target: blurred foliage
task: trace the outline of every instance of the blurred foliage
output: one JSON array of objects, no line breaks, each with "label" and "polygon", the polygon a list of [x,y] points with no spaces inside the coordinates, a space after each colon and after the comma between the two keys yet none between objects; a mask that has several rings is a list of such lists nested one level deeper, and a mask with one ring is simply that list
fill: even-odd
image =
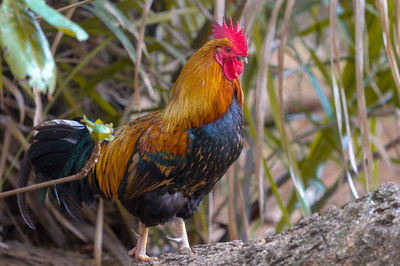
[{"label": "blurred foliage", "polygon": [[[369,127],[369,133],[374,159],[371,180],[366,180],[362,174],[363,146],[358,106],[361,99],[357,98],[355,52],[355,18],[353,1],[339,1],[336,9],[338,28],[335,35],[331,37],[330,1],[319,0],[296,1],[288,21],[287,41],[283,69],[283,102],[279,102],[278,91],[279,63],[277,59],[278,49],[282,38],[286,0],[278,12],[268,71],[266,112],[263,129],[262,164],[264,198],[267,205],[260,208],[258,198],[260,184],[254,176],[254,153],[257,134],[256,86],[262,46],[266,35],[275,1],[226,1],[226,17],[231,16],[245,26],[249,42],[249,59],[241,78],[245,97],[244,108],[248,147],[234,166],[234,184],[229,189],[224,178],[215,189],[213,202],[204,201],[199,212],[190,221],[188,227],[191,244],[229,240],[227,211],[229,195],[234,195],[235,211],[234,217],[238,236],[244,239],[258,237],[266,232],[277,232],[297,222],[301,215],[299,199],[314,212],[321,211],[343,186],[347,198],[352,196],[347,183],[352,179],[360,195],[375,188],[380,181],[379,159],[394,168],[400,160],[387,150],[397,147],[399,137],[396,131],[382,129],[393,128],[398,120],[399,98],[391,67],[382,36],[381,18],[373,0],[365,1],[364,61],[363,82]],[[68,118],[84,115],[118,125],[122,115],[128,107],[131,119],[147,112],[163,108],[168,100],[170,90],[187,58],[211,37],[209,16],[213,13],[214,0],[154,1],[146,20],[146,28],[139,79],[142,110],[137,110],[134,98],[134,67],[144,2],[125,0],[114,1],[104,0],[90,1],[75,9],[76,1],[38,1],[46,9],[32,8],[32,1],[16,1],[2,1],[0,13],[0,35],[2,54],[0,88],[2,88],[0,126],[0,174],[2,189],[9,190],[16,186],[17,173],[23,150],[28,141],[36,107],[31,93],[21,88],[34,87],[56,91],[52,97],[42,97],[45,119]],[[82,244],[92,238],[96,208],[85,208],[83,222],[73,222],[67,214],[60,221],[59,212],[66,212],[61,207],[57,210],[50,201],[38,213],[33,210],[40,207],[32,194],[29,203],[40,225],[39,232],[22,232],[17,228],[25,226],[18,213],[15,197],[4,200],[10,212],[0,211],[0,217],[6,221],[1,232],[2,239],[28,239],[36,244],[46,241],[61,245],[75,241]],[[126,259],[126,250],[132,246],[134,238],[130,228],[136,226],[134,219],[115,202],[105,204],[105,232],[107,239],[103,244],[120,262]],[[175,249],[176,245],[166,238],[171,232],[167,225],[152,229],[150,236],[153,254]],[[388,1],[389,37],[394,49],[395,62],[398,63],[398,31],[400,24],[395,15],[394,1]],[[59,8],[72,13],[71,21],[66,18],[51,15]],[[331,51],[332,40],[339,44],[339,54],[336,59]],[[292,181],[304,184],[304,193],[296,191]],[[286,150],[282,138],[284,129],[290,146]],[[335,81],[342,90],[338,99],[335,95]],[[266,221],[260,221],[259,209],[266,213]],[[294,165],[297,173],[290,182],[290,171]],[[56,43],[58,31],[67,33]],[[284,124],[279,120],[282,107],[284,112]],[[28,6],[44,19],[33,16]],[[212,204],[214,212],[209,214],[207,204]],[[208,231],[212,228],[215,233],[208,240]],[[356,161],[357,170],[350,160],[353,155]],[[51,55],[48,42],[55,46]],[[260,9],[254,10],[252,5],[260,4]],[[207,224],[209,215],[214,224]],[[345,108],[348,112],[347,123],[345,117]],[[69,229],[74,234],[65,235]],[[21,112],[27,114],[22,120]]]}]

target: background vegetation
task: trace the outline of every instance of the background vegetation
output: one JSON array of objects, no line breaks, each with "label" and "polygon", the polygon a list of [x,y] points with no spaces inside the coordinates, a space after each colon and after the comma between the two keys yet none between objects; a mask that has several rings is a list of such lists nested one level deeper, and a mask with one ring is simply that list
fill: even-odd
[{"label": "background vegetation", "polygon": [[[399,73],[400,5],[397,1],[277,0],[249,0],[143,1],[120,0],[53,1],[3,0],[0,12],[0,43],[2,48],[0,70],[0,192],[16,188],[19,163],[31,136],[32,125],[55,118],[71,118],[85,114],[118,125],[142,114],[165,106],[173,83],[189,56],[211,37],[211,24],[216,19],[220,22],[223,15],[239,22],[245,29],[249,43],[249,61],[241,78],[245,96],[244,110],[246,122],[247,147],[239,159],[201,206],[201,210],[190,220],[188,227],[191,244],[256,238],[268,233],[279,232],[297,222],[301,216],[307,216],[332,204],[341,204],[354,197],[361,196],[386,180],[395,180],[399,170],[398,135],[400,77]],[[99,255],[101,242],[112,260],[127,263],[127,250],[135,243],[136,221],[115,202],[100,203],[101,208],[83,206],[83,221],[73,221],[51,194],[42,206],[35,194],[30,192],[28,203],[38,230],[29,231],[19,215],[15,196],[0,199],[0,241],[15,239],[28,243],[72,248]],[[174,235],[174,228],[167,225],[151,229],[149,252],[155,255],[176,249],[176,244],[166,237]],[[55,16],[54,10],[66,17]]]}]

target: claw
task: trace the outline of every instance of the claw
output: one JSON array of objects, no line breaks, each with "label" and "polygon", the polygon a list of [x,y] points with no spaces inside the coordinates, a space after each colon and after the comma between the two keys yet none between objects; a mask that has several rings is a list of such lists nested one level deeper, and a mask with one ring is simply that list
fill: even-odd
[{"label": "claw", "polygon": [[139,223],[139,235],[134,231],[132,230],[137,237],[138,238],[136,246],[129,251],[128,254],[132,256],[136,256],[134,257],[141,262],[146,262],[150,260],[155,259],[155,257],[150,257],[146,255],[146,247],[148,234],[148,230],[149,230],[145,225],[140,222]]},{"label": "claw", "polygon": [[140,248],[137,247],[139,246],[137,246],[133,248],[127,253],[131,256],[135,256],[136,259],[140,262],[147,262],[151,260],[156,259],[156,257],[150,257],[145,254],[139,254],[143,252],[141,252]]}]

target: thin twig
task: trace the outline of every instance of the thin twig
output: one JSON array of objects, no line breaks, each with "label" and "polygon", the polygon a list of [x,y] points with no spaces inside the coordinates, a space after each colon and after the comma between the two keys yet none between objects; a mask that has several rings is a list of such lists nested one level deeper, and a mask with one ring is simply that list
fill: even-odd
[{"label": "thin twig", "polygon": [[96,142],[94,149],[90,157],[85,166],[79,173],[66,177],[57,179],[28,186],[8,191],[0,193],[0,198],[2,198],[20,193],[22,193],[38,189],[40,188],[52,186],[58,184],[74,181],[79,180],[83,178],[87,175],[94,165],[96,163],[101,151],[101,142]]}]

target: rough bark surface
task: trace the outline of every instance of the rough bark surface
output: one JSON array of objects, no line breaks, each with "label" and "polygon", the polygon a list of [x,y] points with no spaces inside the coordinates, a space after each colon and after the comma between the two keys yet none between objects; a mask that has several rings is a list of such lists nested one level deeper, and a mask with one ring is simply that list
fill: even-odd
[{"label": "rough bark surface", "polygon": [[194,253],[165,254],[147,265],[275,265],[386,265],[400,265],[400,186],[394,183],[387,183],[378,187],[376,191],[354,201],[348,203],[341,208],[332,207],[321,215],[315,214],[311,217],[302,219],[300,223],[285,232],[278,235],[268,236],[262,239],[246,242],[238,241],[197,246],[193,247]]},{"label": "rough bark surface", "polygon": [[[175,253],[165,254],[152,261],[140,265],[278,265],[400,265],[400,186],[394,183],[387,183],[378,187],[376,191],[349,203],[340,208],[332,207],[321,215],[315,214],[311,217],[302,219],[299,224],[280,234],[266,237],[261,239],[244,242],[240,241],[195,246],[192,253],[188,250]],[[24,261],[24,255],[19,251],[5,250],[0,247],[0,265],[9,265],[7,262]],[[89,261],[86,256],[81,262],[78,255],[72,260],[62,260],[58,265],[86,265]],[[25,251],[30,257],[25,257],[31,262],[27,265],[36,265],[35,262],[43,263],[43,258],[35,251]],[[132,260],[126,264],[132,266]],[[31,261],[33,255],[35,260]]]}]

